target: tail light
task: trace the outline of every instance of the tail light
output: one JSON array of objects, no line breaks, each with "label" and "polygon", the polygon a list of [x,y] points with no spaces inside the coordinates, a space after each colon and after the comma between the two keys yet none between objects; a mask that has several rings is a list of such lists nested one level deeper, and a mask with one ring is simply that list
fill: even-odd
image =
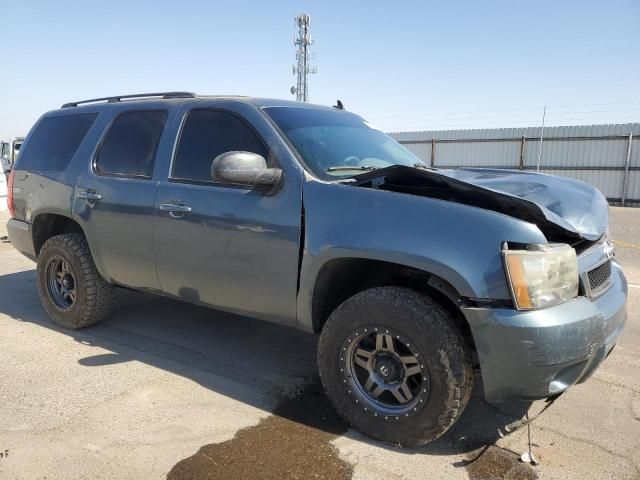
[{"label": "tail light", "polygon": [[7,186],[7,204],[9,212],[11,218],[15,218],[15,208],[13,196],[13,186],[14,182],[15,170],[11,170],[9,174]]}]

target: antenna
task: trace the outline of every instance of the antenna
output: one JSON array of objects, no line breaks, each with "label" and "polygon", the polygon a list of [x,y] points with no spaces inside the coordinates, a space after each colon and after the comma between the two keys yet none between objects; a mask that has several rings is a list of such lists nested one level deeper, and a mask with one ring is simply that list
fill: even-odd
[{"label": "antenna", "polygon": [[313,58],[310,52],[310,45],[314,44],[311,39],[309,31],[310,25],[310,16],[306,14],[299,14],[294,20],[299,30],[298,35],[294,37],[294,43],[297,47],[296,56],[296,65],[293,66],[293,74],[297,76],[297,85],[291,88],[291,93],[296,95],[296,101],[309,102],[309,94],[308,75],[317,73],[317,68],[310,66],[309,61]]}]

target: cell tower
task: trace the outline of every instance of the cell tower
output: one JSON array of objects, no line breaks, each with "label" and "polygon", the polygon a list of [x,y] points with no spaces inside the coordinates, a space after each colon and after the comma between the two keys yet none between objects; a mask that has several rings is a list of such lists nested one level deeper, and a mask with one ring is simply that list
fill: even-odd
[{"label": "cell tower", "polygon": [[306,14],[302,14],[295,17],[295,22],[299,30],[298,34],[294,39],[294,43],[297,47],[296,56],[296,65],[293,66],[293,74],[297,76],[297,85],[291,88],[291,93],[296,95],[296,101],[308,102],[309,96],[308,75],[317,73],[317,68],[310,66],[309,62],[312,58],[309,47],[314,43],[310,37],[309,29],[310,25],[310,16]]}]

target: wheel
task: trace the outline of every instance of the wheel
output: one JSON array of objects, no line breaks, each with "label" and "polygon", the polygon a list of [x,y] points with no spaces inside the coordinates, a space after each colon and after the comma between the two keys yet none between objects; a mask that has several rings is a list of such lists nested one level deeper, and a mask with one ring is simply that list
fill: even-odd
[{"label": "wheel", "polygon": [[37,262],[38,289],[41,300],[46,311],[55,323],[67,328],[76,329],[94,324],[104,319],[110,311],[112,296],[112,286],[101,277],[95,266],[87,243],[83,235],[78,233],[68,233],[49,238],[42,247]]},{"label": "wheel", "polygon": [[336,409],[351,425],[369,436],[388,443],[409,447],[425,444],[438,438],[452,426],[461,414],[471,394],[473,375],[470,354],[451,314],[429,296],[406,288],[394,287],[377,287],[359,293],[347,300],[332,313],[322,330],[318,347],[318,361],[320,376],[326,392]]}]

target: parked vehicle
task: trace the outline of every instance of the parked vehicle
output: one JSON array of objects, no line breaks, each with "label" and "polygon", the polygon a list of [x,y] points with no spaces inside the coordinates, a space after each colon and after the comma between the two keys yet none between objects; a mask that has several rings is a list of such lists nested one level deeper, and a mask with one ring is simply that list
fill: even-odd
[{"label": "parked vehicle", "polygon": [[30,131],[11,177],[9,234],[14,247],[37,263],[38,288],[44,307],[55,323],[70,328],[86,327],[108,316],[114,285],[141,290],[291,326],[320,335],[318,353],[319,375],[334,406],[354,427],[382,441],[413,447],[434,440],[454,424],[467,404],[472,388],[474,367],[479,367],[488,402],[551,397],[588,378],[612,350],[626,317],[627,284],[608,237],[608,204],[600,192],[583,182],[529,172],[479,169],[437,170],[428,167],[406,149],[356,115],[341,109],[286,101],[238,97],[200,97],[189,93],[175,92],[73,102],[43,116]]},{"label": "parked vehicle", "polygon": [[4,142],[0,142],[0,164],[2,171],[7,177],[13,166],[17,157],[19,151],[24,141],[24,137],[17,137],[12,140]]}]

